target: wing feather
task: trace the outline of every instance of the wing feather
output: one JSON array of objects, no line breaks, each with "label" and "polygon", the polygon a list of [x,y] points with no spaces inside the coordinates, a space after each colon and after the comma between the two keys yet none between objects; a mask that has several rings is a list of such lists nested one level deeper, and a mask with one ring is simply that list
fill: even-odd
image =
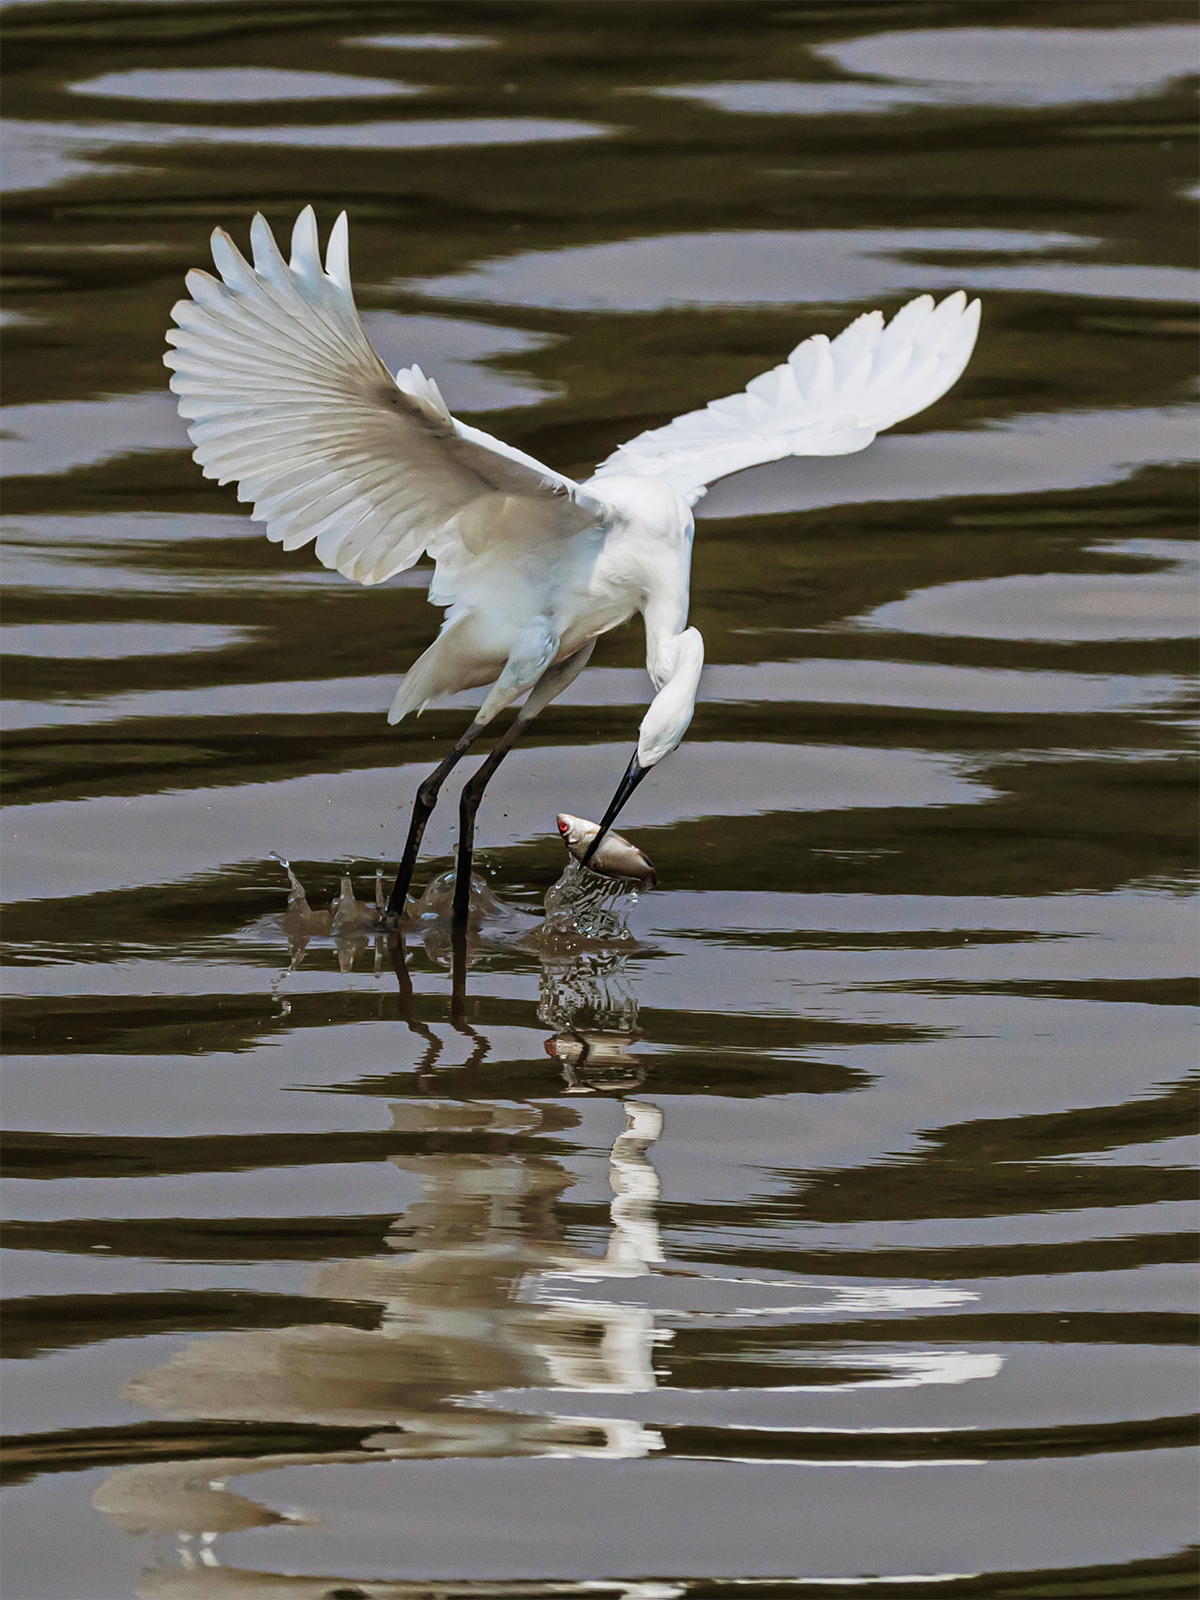
[{"label": "wing feather", "polygon": [[293,550],[313,540],[319,560],[366,584],[378,582],[413,564],[424,551],[452,553],[458,515],[475,500],[493,493],[554,502],[557,529],[566,538],[599,521],[603,504],[532,458],[454,420],[434,382],[414,366],[391,376],[369,343],[354,304],[349,273],[347,221],[344,212],[333,227],[322,268],[315,214],[306,206],[293,226],[290,262],[285,262],[267,222],[258,214],[251,226],[252,265],[221,229],[212,236],[213,259],[221,278],[193,269],[185,279],[191,298],[175,305],[165,361],[204,474],[223,483],[234,482],[271,539]]},{"label": "wing feather", "polygon": [[817,334],[798,345],[783,364],[751,380],[742,393],[712,401],[706,407],[634,438],[607,458],[588,482],[602,494],[604,478],[625,473],[663,479],[694,503],[715,480],[746,467],[790,455],[835,455],[863,449],[881,431],[927,407],[949,389],[965,368],[976,340],[981,306],[958,291],[937,304],[926,294],[908,303],[887,324],[878,310],[860,316],[833,340]]}]

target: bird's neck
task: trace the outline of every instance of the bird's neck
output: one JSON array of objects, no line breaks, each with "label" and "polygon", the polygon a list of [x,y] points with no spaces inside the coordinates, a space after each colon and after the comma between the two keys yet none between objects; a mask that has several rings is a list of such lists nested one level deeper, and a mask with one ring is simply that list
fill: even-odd
[{"label": "bird's neck", "polygon": [[647,670],[656,688],[660,690],[674,672],[678,639],[687,627],[689,600],[689,563],[684,563],[672,582],[663,574],[662,581],[653,581],[647,585],[645,600],[641,607],[645,623],[647,652],[646,660]]},{"label": "bird's neck", "polygon": [[647,636],[647,669],[659,689],[674,671],[678,639],[687,627],[693,527],[691,508],[679,492],[665,483],[632,477],[597,480],[595,488],[605,496],[612,518],[604,546],[592,575],[593,597],[610,599],[628,616],[635,610],[643,612]]},{"label": "bird's neck", "polygon": [[665,519],[657,525],[644,523],[634,530],[628,548],[629,573],[636,587],[635,607],[643,613],[647,643],[647,671],[659,690],[674,673],[678,640],[688,625],[692,544],[692,518],[685,505],[686,519]]}]

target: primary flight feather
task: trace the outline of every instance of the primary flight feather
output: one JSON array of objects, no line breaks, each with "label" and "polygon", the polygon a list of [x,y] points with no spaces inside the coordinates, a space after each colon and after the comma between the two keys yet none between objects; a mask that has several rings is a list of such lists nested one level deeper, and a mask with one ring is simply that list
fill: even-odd
[{"label": "primary flight feather", "polygon": [[[347,215],[336,220],[322,266],[314,210],[306,206],[295,224],[287,263],[261,214],[251,224],[252,265],[220,228],[211,239],[219,280],[198,269],[186,275],[191,298],[175,305],[165,361],[204,475],[236,485],[271,539],[292,550],[312,541],[321,562],[366,585],[382,582],[428,553],[436,564],[429,599],[447,610],[440,635],[404,676],[388,719],[392,721],[460,689],[491,685],[485,704],[443,765],[422,786],[389,910],[402,913],[424,824],[445,775],[495,715],[528,693],[526,703],[485,767],[487,778],[526,723],[582,671],[597,637],[641,610],[647,630],[647,668],[657,692],[641,725],[637,751],[591,846],[593,852],[637,781],[678,744],[691,720],[703,657],[702,640],[687,623],[693,505],[709,483],[745,467],[790,455],[834,455],[862,449],[881,431],[936,401],[962,373],[976,340],[980,306],[958,291],[938,304],[921,295],[886,323],[878,311],[861,316],[833,340],[814,335],[742,391],[638,436],[612,453],[582,485],[450,415],[435,382],[414,366],[390,374],[366,337],[350,288]],[[456,912],[466,916],[474,809],[463,810]],[[463,795],[477,803],[483,785],[474,778]]]}]

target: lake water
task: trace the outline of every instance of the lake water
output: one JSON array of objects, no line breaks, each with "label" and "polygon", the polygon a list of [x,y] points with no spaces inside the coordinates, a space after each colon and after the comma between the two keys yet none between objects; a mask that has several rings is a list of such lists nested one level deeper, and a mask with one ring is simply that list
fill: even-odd
[{"label": "lake water", "polygon": [[[6,770],[6,1600],[342,1600],[490,1596],[1158,1596],[1192,1593],[1195,1417],[1194,406],[1194,19],[1174,0],[724,4],[110,3],[6,4]],[[437,923],[398,961],[368,937],[287,937],[284,854],[321,910],[348,873],[361,899],[401,850],[413,789],[466,724],[467,700],[388,728],[395,681],[435,633],[425,567],[369,591],[275,545],[194,464],[160,364],[169,311],[219,223],[244,243],[256,207],[281,229],[311,200],[324,233],[346,206],[358,303],[385,359],[427,367],[460,413],[573,475],[640,430],[740,387],[806,337],[927,290],[979,293],[984,324],[968,373],[944,399],[859,456],[772,464],[721,483],[698,507],[692,610],[710,661],[689,738],[628,803],[621,826],[655,861],[660,887],[623,904],[629,939],[549,949],[527,935],[564,863],[555,812],[599,816],[626,764],[648,691],[640,626],[617,631],[498,773],[479,815],[480,860],[509,919],[455,976]],[[430,827],[418,885],[450,866],[452,791]]]}]

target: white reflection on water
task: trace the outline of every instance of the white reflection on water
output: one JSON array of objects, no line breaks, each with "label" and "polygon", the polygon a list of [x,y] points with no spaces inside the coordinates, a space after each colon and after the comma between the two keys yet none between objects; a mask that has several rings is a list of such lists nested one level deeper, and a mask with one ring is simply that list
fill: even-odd
[{"label": "white reflection on water", "polygon": [[1181,541],[1154,541],[1161,558],[1166,559],[1164,547],[1172,545],[1170,570],[1138,573],[1048,573],[962,581],[915,592],[875,609],[860,620],[862,626],[932,635],[1057,642],[1100,640],[1192,638],[1200,631],[1196,584],[1197,568],[1195,545]]},{"label": "white reflection on water", "polygon": [[[638,1415],[623,1415],[604,1402],[672,1409],[699,1400],[755,1407],[777,1396],[837,1396],[874,1390],[968,1383],[997,1376],[1005,1360],[999,1353],[949,1349],[807,1348],[805,1363],[856,1375],[843,1381],[733,1389],[660,1388],[652,1353],[670,1336],[654,1306],[619,1291],[642,1283],[705,1289],[719,1298],[798,1288],[787,1281],[709,1279],[686,1268],[666,1268],[656,1215],[662,1186],[649,1154],[663,1134],[663,1111],[650,1101],[627,1099],[609,1160],[611,1227],[604,1256],[584,1255],[566,1245],[555,1202],[572,1181],[568,1169],[531,1135],[560,1137],[579,1122],[571,1102],[518,1104],[410,1100],[391,1107],[401,1150],[388,1160],[421,1187],[387,1234],[388,1255],[330,1262],[315,1271],[310,1292],[319,1299],[379,1306],[377,1326],[314,1323],[191,1339],[166,1362],[132,1379],[124,1396],[161,1416],[340,1426],[362,1434],[339,1448],[127,1466],[106,1477],[92,1498],[95,1507],[128,1532],[218,1533],[312,1519],[231,1492],[230,1479],[299,1465],[526,1456],[636,1460],[664,1447],[661,1429]],[[918,1310],[938,1286],[869,1285],[858,1309]],[[805,1427],[790,1430],[854,1436],[929,1432],[929,1424]],[[789,1431],[780,1423],[757,1420],[752,1412],[740,1424],[754,1431]],[[839,1464],[884,1467],[905,1464],[884,1456],[861,1462],[842,1455]],[[947,1288],[948,1304],[974,1296]],[[787,1308],[802,1318],[821,1305]]]},{"label": "white reflection on water", "polygon": [[225,627],[209,624],[133,622],[115,623],[36,623],[0,626],[0,652],[8,655],[65,660],[75,659],[106,660],[193,653],[234,648],[254,641],[258,629]]},{"label": "white reflection on water", "polygon": [[[612,1230],[605,1258],[584,1257],[566,1248],[552,1205],[572,1179],[558,1160],[525,1142],[534,1132],[560,1133],[578,1121],[571,1107],[408,1101],[393,1106],[393,1123],[403,1143],[429,1153],[394,1154],[390,1164],[419,1181],[422,1194],[396,1219],[387,1256],[330,1263],[316,1271],[311,1290],[319,1298],[379,1305],[377,1328],[313,1324],[191,1341],[167,1362],[130,1382],[126,1395],[158,1414],[250,1421],[312,1422],[375,1430],[360,1446],[334,1452],[127,1467],[114,1472],[98,1489],[92,1503],[128,1531],[229,1531],[288,1519],[227,1490],[228,1478],[300,1462],[467,1456],[553,1455],[631,1458],[662,1448],[661,1433],[632,1419],[528,1416],[455,1404],[477,1390],[550,1385],[578,1396],[585,1392],[637,1393],[653,1387],[654,1314],[642,1306],[597,1302],[571,1308],[519,1298],[516,1287],[530,1275],[573,1268],[624,1277],[645,1272],[662,1257],[655,1212],[660,1187],[647,1153],[662,1131],[662,1113],[653,1105],[629,1100],[610,1156]],[[492,1136],[487,1151],[471,1148],[481,1134]]]},{"label": "white reflection on water", "polygon": [[1044,256],[1093,249],[1103,241],[1081,235],[1002,229],[862,229],[686,233],[523,253],[440,278],[397,280],[397,287],[439,298],[586,311],[654,311],[694,305],[844,304],[909,291],[1000,289],[1093,297],[1192,302],[1198,277],[1190,268],[1040,261],[988,264],[975,259],[987,255]]},{"label": "white reflection on water", "polygon": [[[965,667],[931,663],[814,657],[805,660],[705,666],[698,704],[795,704],[907,707],[1001,715],[1074,715],[1167,705],[1192,692],[1188,679],[1161,674],[1110,674]],[[6,700],[0,708],[0,725],[6,730],[112,723],[134,718],[254,717],[384,713],[396,690],[394,675],[210,686],[189,690],[152,690],[84,699]],[[560,699],[561,706],[645,706],[646,677],[640,669],[588,668]],[[779,637],[801,632],[815,650],[821,641],[811,630],[757,629]],[[481,703],[483,690],[453,697],[449,704],[466,707]],[[80,629],[62,626],[68,638]],[[60,631],[44,624],[46,635]],[[18,653],[24,646],[5,645]]]},{"label": "white reflection on water", "polygon": [[1198,70],[1197,37],[1192,26],[1157,26],[1114,28],[965,28],[879,33],[841,43],[814,46],[814,53],[836,63],[842,70],[904,81],[930,97],[965,104],[1031,107],[1123,98],[1160,89],[1172,80]]},{"label": "white reflection on water", "polygon": [[395,150],[517,144],[603,136],[609,129],[582,121],[487,117],[316,125],[309,124],[244,127],[151,123],[61,123],[9,120],[5,126],[4,190],[11,191],[38,189],[79,177],[118,174],[131,170],[106,160],[89,159],[139,147],[155,148],[176,144],[273,146],[295,148]]},{"label": "white reflection on water", "polygon": [[649,91],[661,96],[698,101],[732,113],[820,116],[883,113],[914,106],[986,106],[1026,108],[1121,100],[1159,91],[1196,69],[1196,35],[1191,27],[1166,26],[1103,29],[965,28],[887,33],[812,47],[812,53],[843,70],[875,81],[735,81],[662,87]]},{"label": "white reflection on water", "polygon": [[[1156,1350],[1116,1345],[1004,1343],[975,1349],[929,1341],[922,1347],[904,1347],[885,1341],[838,1345],[807,1337],[803,1321],[796,1317],[775,1348],[754,1345],[742,1358],[748,1367],[746,1385],[723,1386],[718,1377],[706,1388],[702,1361],[691,1385],[662,1382],[652,1390],[634,1394],[593,1394],[587,1402],[595,1414],[634,1417],[661,1428],[692,1427],[735,1430],[741,1434],[881,1436],[1088,1425],[1105,1419],[1107,1385],[1119,1383],[1129,1419],[1151,1420],[1187,1404],[1183,1387],[1191,1378],[1190,1352],[1181,1348]],[[565,1405],[562,1392],[546,1388],[477,1395],[471,1403],[554,1415]],[[751,1387],[754,1365],[802,1368],[815,1382]],[[651,1285],[696,1281],[675,1276],[680,1269],[669,1266],[643,1282]]]},{"label": "white reflection on water", "polygon": [[890,1369],[890,1376],[861,1378],[846,1388],[916,1387],[928,1384],[960,1384],[998,1376],[1004,1363],[1003,1355],[992,1352],[973,1352],[962,1350],[913,1351],[889,1352],[873,1348],[869,1351],[834,1351],[827,1358],[830,1367],[860,1370],[874,1370],[881,1366]]},{"label": "white reflection on water", "polygon": [[[903,1315],[949,1310],[980,1299],[978,1291],[940,1283],[880,1283],[838,1284],[825,1280],[798,1280],[784,1276],[721,1275],[705,1268],[673,1269],[669,1276],[658,1276],[618,1287],[587,1271],[542,1274],[529,1292],[546,1303],[585,1305],[600,1297],[651,1308],[667,1326],[704,1326],[765,1320],[788,1324],[797,1321],[850,1321],[882,1315]],[[844,1364],[805,1348],[790,1357],[772,1351],[771,1365],[799,1358],[806,1365],[888,1366],[891,1359],[877,1364],[852,1354]],[[943,1352],[916,1357],[917,1369],[935,1374],[950,1372],[960,1352]],[[812,1385],[756,1386],[746,1394],[808,1392]],[[961,1381],[957,1378],[932,1376],[919,1381]],[[816,1387],[823,1394],[836,1387],[824,1382]],[[724,1385],[722,1394],[742,1392]],[[990,1375],[969,1369],[965,1376]],[[753,1355],[744,1353],[742,1359],[754,1363]],[[671,1393],[687,1392],[677,1386]]]},{"label": "white reflection on water", "polygon": [[1197,409],[1188,405],[1022,415],[978,429],[885,436],[857,456],[781,461],[755,467],[717,483],[697,505],[696,519],[767,514],[857,503],[926,500],[944,497],[1030,494],[1115,483],[1129,477],[1139,466],[1197,460]]},{"label": "white reflection on water", "polygon": [[347,38],[343,42],[346,46],[419,51],[429,50],[474,49],[493,48],[499,41],[483,36],[463,35],[405,33],[401,34],[386,34]]},{"label": "white reflection on water", "polygon": [[153,101],[203,103],[254,103],[324,99],[378,98],[421,93],[417,87],[393,80],[362,78],[345,74],[266,68],[211,67],[197,68],[138,69],[111,73],[67,86],[70,92],[83,95]]}]

